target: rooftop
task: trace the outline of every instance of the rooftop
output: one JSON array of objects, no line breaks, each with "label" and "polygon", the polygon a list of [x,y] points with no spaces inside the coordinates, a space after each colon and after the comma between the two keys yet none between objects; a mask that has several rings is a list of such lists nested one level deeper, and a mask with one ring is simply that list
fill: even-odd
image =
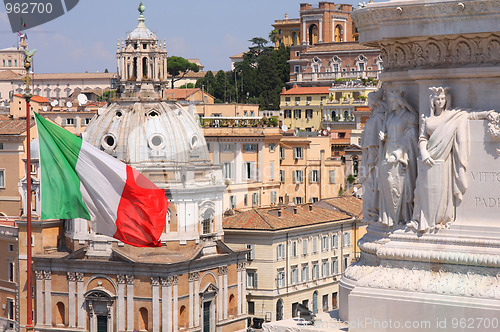
[{"label": "rooftop", "polygon": [[314,204],[323,208],[330,209],[334,208],[342,212],[347,214],[352,217],[358,219],[362,219],[362,200],[354,196],[341,196],[339,197],[331,198],[323,200]]},{"label": "rooftop", "polygon": [[[348,220],[352,217],[342,212],[319,207],[309,204],[304,205],[296,206],[264,208],[255,209],[243,212],[237,211],[235,215],[224,218],[223,223],[223,229],[229,229],[263,230],[272,231],[314,225],[330,222]],[[281,216],[279,216],[279,211],[281,211]]]},{"label": "rooftop", "polygon": [[362,45],[357,42],[338,42],[334,43],[327,43],[317,44],[312,47],[308,48],[305,53],[326,52],[330,52],[335,51],[339,52],[346,51],[378,51],[378,49],[373,47]]},{"label": "rooftop", "polygon": [[329,87],[300,87],[294,86],[294,87],[281,93],[281,95],[302,95],[321,94],[329,94]]},{"label": "rooftop", "polygon": [[[0,135],[20,135],[26,132],[26,121],[24,120],[12,120],[8,119],[10,120],[0,120]],[[31,122],[31,127],[35,125],[34,121]]]},{"label": "rooftop", "polygon": [[[33,95],[30,100],[38,103],[49,103],[49,99],[48,98],[36,95]],[[23,95],[19,94],[15,94],[13,95],[20,98],[24,98]]]}]

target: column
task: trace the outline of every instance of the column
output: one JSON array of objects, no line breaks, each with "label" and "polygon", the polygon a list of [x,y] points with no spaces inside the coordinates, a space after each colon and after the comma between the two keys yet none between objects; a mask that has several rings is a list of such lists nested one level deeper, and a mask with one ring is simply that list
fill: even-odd
[{"label": "column", "polygon": [[125,316],[126,318],[125,311],[125,281],[126,283],[125,275],[117,275],[118,286],[117,287],[117,312],[116,310],[117,316],[117,328],[119,332],[121,332],[125,331]]},{"label": "column", "polygon": [[83,282],[84,278],[84,274],[80,272],[76,272],[77,294],[77,327],[79,328],[86,329],[86,315],[84,295],[84,286]]},{"label": "column", "polygon": [[223,319],[223,267],[218,267],[218,279],[219,291],[217,295],[217,313],[218,321],[222,321]]},{"label": "column", "polygon": [[228,319],[228,306],[229,302],[228,287],[228,280],[227,271],[228,267],[224,265],[223,270],[224,277],[223,288],[224,308],[224,319]]},{"label": "column", "polygon": [[188,310],[189,320],[189,328],[192,328],[194,325],[194,302],[193,289],[194,273],[189,273],[188,275],[188,279],[189,285],[188,283],[189,293],[189,306]]},{"label": "column", "polygon": [[[269,167],[268,165],[264,165],[264,158],[263,153],[264,155],[263,147],[264,149],[264,144],[262,143],[258,143],[258,156],[257,175],[258,177],[257,181],[259,182],[263,182],[264,180],[264,169],[265,167]],[[261,196],[259,199],[259,206],[263,206],[263,200]]]},{"label": "column", "polygon": [[36,325],[43,325],[44,323],[43,310],[44,306],[43,289],[43,271],[37,270],[35,271],[36,283],[36,287],[35,285],[36,291]]},{"label": "column", "polygon": [[43,274],[44,274],[45,294],[44,293],[45,301],[45,325],[47,326],[51,326],[52,324],[52,317],[51,290],[51,271],[44,271]]},{"label": "column", "polygon": [[137,59],[137,81],[142,81],[143,72],[142,61],[142,56],[138,56]]},{"label": "column", "polygon": [[237,315],[240,316],[241,314],[241,300],[242,296],[241,291],[241,279],[242,281],[241,274],[241,263],[238,263],[237,266]]},{"label": "column", "polygon": [[321,43],[323,42],[322,38],[323,30],[323,26],[322,17],[319,21],[319,31],[318,42]]},{"label": "column", "polygon": [[199,272],[195,272],[194,275],[195,290],[194,294],[195,298],[194,308],[195,322],[194,321],[195,326],[199,326],[200,324],[200,294],[199,296],[200,291],[200,287]]},{"label": "column", "polygon": [[67,272],[68,286],[68,326],[72,328],[76,327],[76,300],[75,296],[76,292],[76,287],[75,283],[76,279],[76,276],[74,272]]},{"label": "column", "polygon": [[212,142],[212,144],[214,148],[213,152],[214,164],[220,164],[220,145],[218,141],[214,141],[216,142]]},{"label": "column", "polygon": [[241,142],[240,144],[239,142],[235,144],[236,148],[235,149],[235,158],[234,156],[235,162],[235,179],[236,183],[241,183],[242,181],[242,155],[241,148],[242,150]]},{"label": "column", "polygon": [[134,280],[134,276],[132,275],[126,275],[127,291],[126,312],[127,331],[133,331],[134,329],[134,286],[133,282]]},{"label": "column", "polygon": [[246,278],[247,277],[246,272],[246,262],[243,262],[242,265],[242,308],[242,314],[246,314],[247,310],[246,291],[246,287],[247,283]]},{"label": "column", "polygon": [[178,276],[174,276],[173,279],[173,331],[178,331],[178,317],[179,313],[178,308]]},{"label": "column", "polygon": [[308,44],[307,43],[307,39],[306,28],[306,24],[305,19],[302,23],[302,45]]},{"label": "column", "polygon": [[160,318],[159,287],[159,278],[157,277],[151,277],[152,293],[152,327],[153,332],[159,332],[160,330]]},{"label": "column", "polygon": [[161,278],[162,292],[162,332],[172,332],[172,284],[173,278],[170,276],[166,278]]}]

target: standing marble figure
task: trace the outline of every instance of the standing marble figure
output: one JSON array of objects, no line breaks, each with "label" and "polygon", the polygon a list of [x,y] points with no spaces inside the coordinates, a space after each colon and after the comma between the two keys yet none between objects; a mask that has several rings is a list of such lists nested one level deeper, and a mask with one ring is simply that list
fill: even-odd
[{"label": "standing marble figure", "polygon": [[370,222],[374,222],[378,221],[379,210],[378,205],[379,200],[377,180],[377,165],[380,158],[380,148],[381,142],[379,136],[379,132],[383,130],[384,123],[387,105],[384,99],[384,91],[382,87],[378,91],[372,92],[368,95],[368,106],[373,113],[365,124],[362,136],[362,150],[363,154],[360,180],[363,190],[363,220]]},{"label": "standing marble figure", "polygon": [[469,120],[493,118],[495,111],[478,111],[451,109],[451,96],[447,88],[439,87],[431,87],[430,104],[430,116],[422,115],[420,120],[419,143],[420,157],[418,161],[418,169],[419,173],[417,183],[414,215],[413,220],[409,225],[423,231],[436,228],[447,227],[455,218],[455,208],[462,200],[467,187],[466,172],[470,146]]},{"label": "standing marble figure", "polygon": [[417,113],[407,102],[401,90],[387,92],[388,108],[383,130],[379,134],[382,142],[381,149],[381,159],[379,163],[379,192],[380,196],[379,213],[379,222],[391,226],[410,221],[413,213],[413,205],[415,185],[417,173],[416,164],[417,153],[418,119]]}]

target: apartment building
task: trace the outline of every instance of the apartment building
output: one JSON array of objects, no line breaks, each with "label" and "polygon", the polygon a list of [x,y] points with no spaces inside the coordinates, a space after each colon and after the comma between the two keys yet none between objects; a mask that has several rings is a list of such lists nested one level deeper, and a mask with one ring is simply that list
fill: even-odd
[{"label": "apartment building", "polygon": [[345,268],[350,264],[354,257],[353,249],[356,218],[330,206],[320,207],[316,203],[280,208],[264,208],[243,212],[225,218],[223,222],[226,243],[231,246],[250,249],[246,270],[247,309],[250,316],[264,319],[268,321],[285,319],[298,316],[298,304],[303,304],[315,313],[335,309],[338,305],[338,281]]}]

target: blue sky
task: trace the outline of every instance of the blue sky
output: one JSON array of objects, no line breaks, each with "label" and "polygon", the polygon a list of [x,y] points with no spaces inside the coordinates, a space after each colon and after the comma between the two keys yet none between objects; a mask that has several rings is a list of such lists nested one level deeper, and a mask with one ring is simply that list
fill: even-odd
[{"label": "blue sky", "polygon": [[[159,39],[166,40],[168,54],[190,58],[199,58],[206,70],[230,70],[229,57],[248,49],[250,39],[257,36],[267,38],[275,19],[283,19],[286,12],[292,18],[298,18],[300,3],[307,1],[285,0],[217,0],[203,1],[199,0],[163,1],[144,0],[146,22],[146,26],[155,33]],[[134,29],[137,24],[139,0],[81,0],[75,8],[59,18],[27,31],[29,48],[37,48],[34,64],[34,70],[39,73],[58,72],[102,72],[106,68],[110,71],[116,71],[116,49],[117,39],[125,38],[127,33]],[[17,34],[12,33],[5,10],[0,11],[0,48],[15,46],[17,42]],[[357,5],[359,1],[341,1],[337,3],[351,3]]]}]

